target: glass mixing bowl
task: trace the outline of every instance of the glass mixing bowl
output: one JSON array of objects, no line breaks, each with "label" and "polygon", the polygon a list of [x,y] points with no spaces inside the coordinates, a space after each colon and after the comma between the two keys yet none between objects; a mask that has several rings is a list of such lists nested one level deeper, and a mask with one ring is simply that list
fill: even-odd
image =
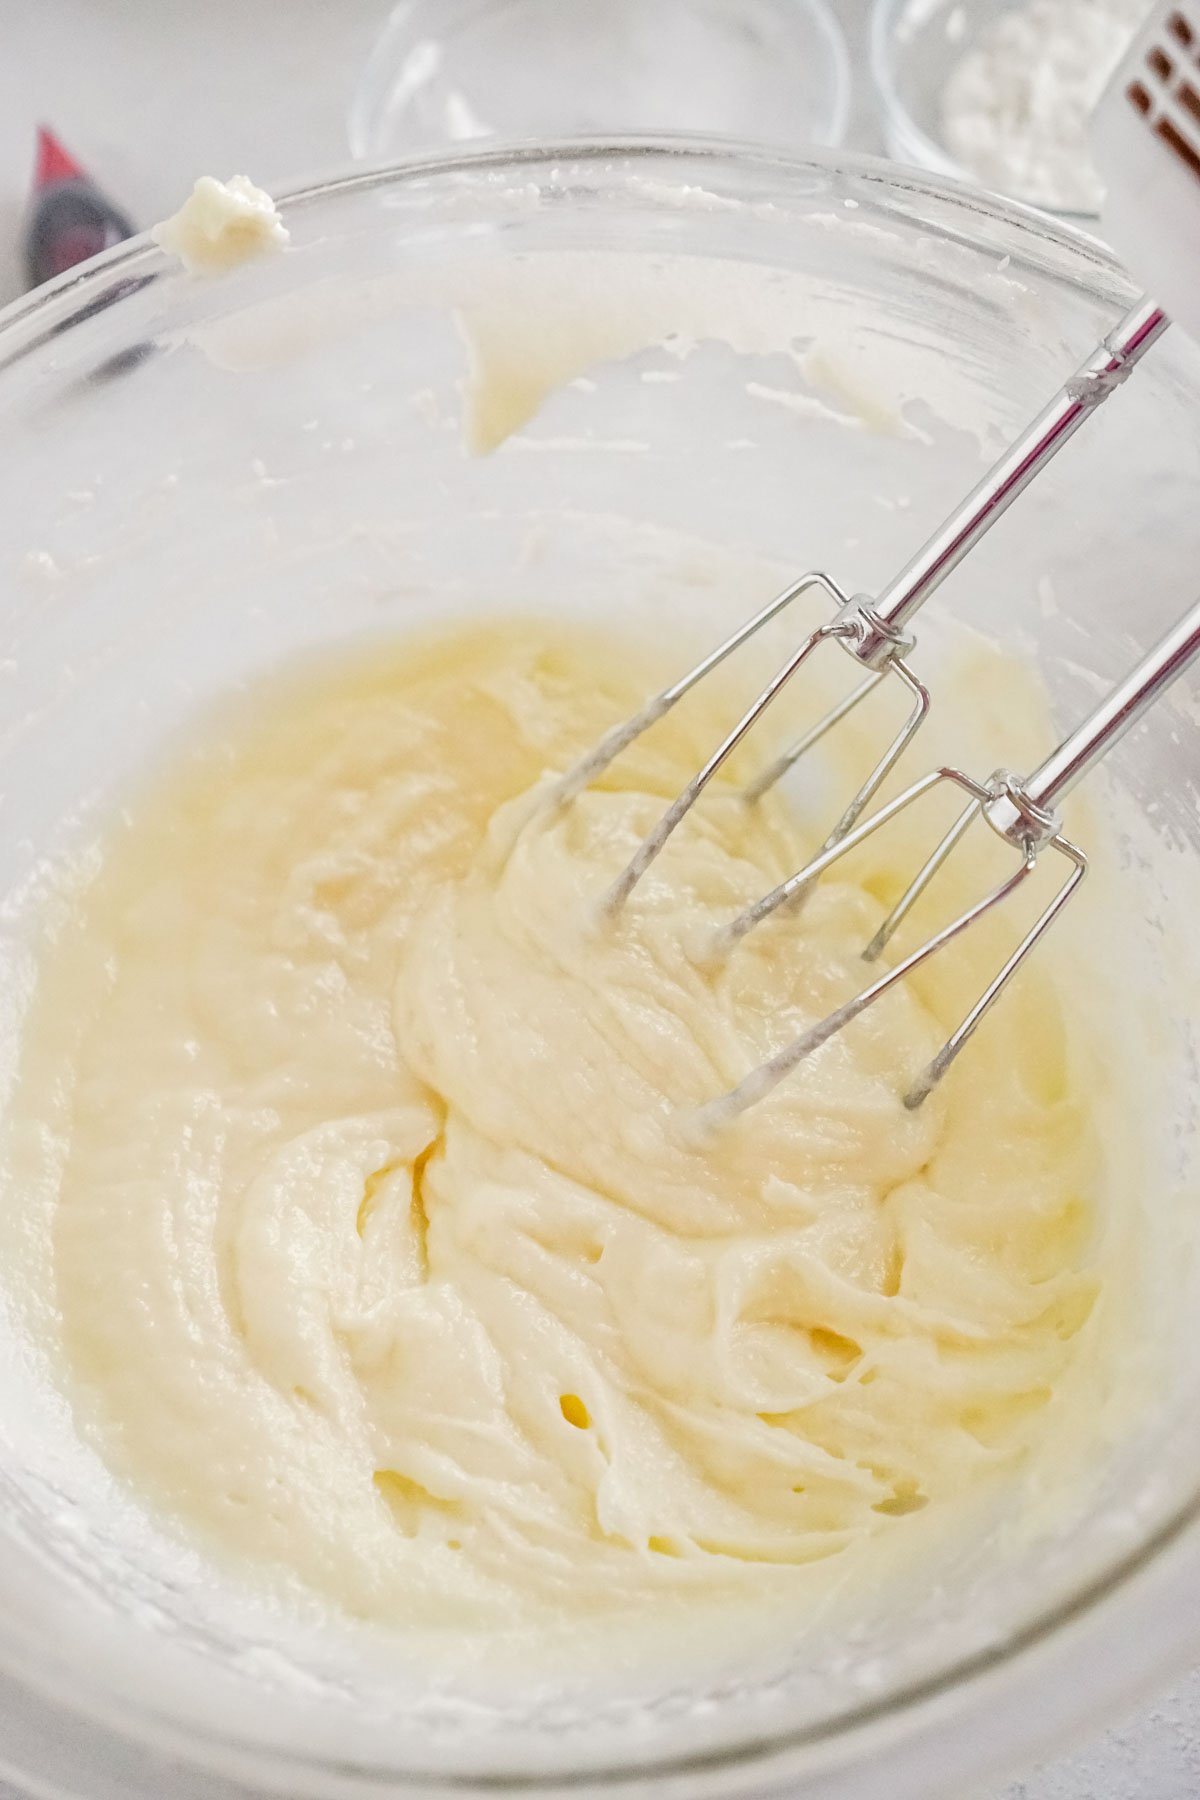
[{"label": "glass mixing bowl", "polygon": [[637,0],[410,0],[399,0],[371,50],[349,107],[348,138],[354,157],[377,161],[473,139],[532,139],[580,133],[682,131],[725,135],[785,147],[840,145],[845,133],[852,84],[847,49],[837,18],[825,0],[658,0],[650,7]]},{"label": "glass mixing bowl", "polygon": [[[518,606],[652,620],[681,654],[763,600],[781,571],[819,566],[868,591],[894,570],[1016,426],[1032,414],[1129,300],[1127,280],[1099,247],[1038,217],[882,164],[807,160],[667,140],[483,153],[348,177],[294,194],[284,205],[291,249],[202,282],[142,239],[8,310],[0,324],[0,773],[6,1083],[30,981],[29,940],[55,864],[194,709],[292,655],[434,618]],[[796,1620],[792,1641],[771,1651],[713,1644],[705,1668],[611,1666],[587,1680],[555,1676],[498,1704],[308,1610],[288,1616],[209,1564],[111,1483],[79,1438],[23,1323],[20,1257],[6,1261],[0,1343],[0,1776],[90,1800],[536,1793],[916,1799],[972,1788],[1200,1651],[1197,1303],[1195,925],[1200,868],[1200,712],[1179,694],[1116,754],[1107,786],[1138,901],[1128,925],[1130,967],[1153,1032],[1159,1132],[1126,1195],[1141,1240],[1142,1332],[1155,1399],[1112,1437],[1050,1523],[1019,1482],[983,1539],[953,1540],[858,1604]],[[1200,353],[1169,337],[928,609],[920,647],[933,684],[951,613],[1036,657],[1065,723],[1190,601],[1200,556]],[[461,417],[480,355],[520,372],[539,358],[546,396],[525,393],[526,424],[489,457],[465,453]],[[1085,954],[1069,927],[1052,954]],[[10,1222],[39,1203],[9,1198]]]}]

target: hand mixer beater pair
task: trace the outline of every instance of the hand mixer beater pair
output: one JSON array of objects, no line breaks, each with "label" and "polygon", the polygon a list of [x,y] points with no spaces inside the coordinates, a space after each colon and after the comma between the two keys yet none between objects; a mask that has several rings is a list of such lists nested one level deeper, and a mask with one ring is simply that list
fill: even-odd
[{"label": "hand mixer beater pair", "polygon": [[[712,948],[723,955],[782,906],[795,907],[828,869],[939,785],[959,789],[966,804],[862,953],[871,966],[964,837],[978,824],[996,835],[1015,853],[1014,871],[836,1010],[766,1062],[706,1110],[714,1123],[751,1105],[901,980],[1014,894],[1049,850],[1063,858],[1066,877],[987,987],[904,1097],[911,1108],[926,1098],[1081,882],[1087,870],[1086,854],[1062,834],[1058,808],[1068,792],[1200,654],[1200,601],[1036,770],[1023,779],[1004,768],[982,780],[955,766],[936,768],[871,816],[862,816],[912,742],[930,709],[930,695],[909,664],[915,641],[909,627],[922,605],[1077,430],[1114,392],[1167,327],[1167,312],[1145,299],[1127,314],[955,511],[878,596],[850,595],[825,572],[806,573],[632,718],[615,728],[560,783],[555,798],[565,804],[711,672],[805,593],[820,589],[834,605],[831,619],[804,638],[648,834],[604,898],[607,911],[617,914],[718,771],[799,669],[825,644],[836,644],[862,668],[863,680],[744,791],[747,804],[759,798],[886,679],[899,684],[908,712],[812,861],[732,921]],[[1200,0],[1182,0],[1155,15],[1125,58],[1095,118],[1096,158],[1110,188],[1108,230],[1154,263],[1174,312],[1200,337]]]}]

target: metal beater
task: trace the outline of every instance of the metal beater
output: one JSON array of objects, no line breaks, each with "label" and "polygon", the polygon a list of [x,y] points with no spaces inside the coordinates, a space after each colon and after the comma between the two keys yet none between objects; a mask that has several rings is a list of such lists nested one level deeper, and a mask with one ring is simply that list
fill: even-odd
[{"label": "metal beater", "polygon": [[[967,1014],[904,1097],[912,1109],[928,1096],[1083,879],[1088,859],[1060,830],[1059,802],[1200,655],[1200,606],[1198,602],[1070,736],[1024,781],[1003,768],[982,783],[959,768],[943,767],[919,780],[864,824],[836,830],[812,862],[726,927],[720,948],[728,948],[933,788],[948,782],[967,795],[967,805],[901,896],[862,954],[868,964],[875,962],[960,842],[978,825],[989,827],[1020,859],[1014,873],[706,1110],[716,1121],[746,1108],[903,979],[1009,897],[1032,874],[1043,851],[1055,850],[1069,867],[1064,881]],[[1200,341],[1200,238],[1196,230],[1200,199],[1200,0],[1168,0],[1154,8],[1116,70],[1091,122],[1091,148],[1107,190],[1103,211],[1104,234],[1140,268],[1152,270],[1156,287],[1193,340]],[[1102,359],[1094,359],[1064,391],[1059,406],[1098,379],[1102,397],[1165,327],[1160,309],[1146,302],[1123,321],[1107,345],[1125,351],[1124,360],[1106,375]],[[969,534],[959,546],[953,519],[916,560],[919,602],[931,588],[918,585],[925,566],[939,579],[938,548],[949,550],[951,567],[990,522],[985,516],[971,533],[969,517],[993,486],[1010,499],[995,470],[962,510]],[[1001,466],[1019,490],[1056,447],[1038,441],[1038,421]],[[1049,434],[1054,433],[1054,405],[1044,417]],[[1019,463],[1023,448],[1031,455],[1026,470]]]},{"label": "metal beater", "polygon": [[[715,1117],[747,1108],[882,993],[1008,895],[1030,873],[1043,849],[1052,846],[1075,865],[1066,885],[906,1099],[913,1106],[925,1097],[1085,872],[1086,858],[1060,834],[1054,805],[1064,790],[1063,757],[1075,777],[1108,747],[1114,732],[1102,710],[1081,732],[1099,747],[1080,761],[1080,733],[1023,785],[1005,771],[982,783],[958,769],[938,769],[860,826],[860,818],[917,733],[930,708],[930,695],[907,661],[915,641],[907,627],[922,604],[1081,425],[1105,401],[1167,327],[1166,315],[1145,299],[1127,314],[953,513],[878,597],[850,596],[825,572],[810,572],[784,590],[684,675],[611,731],[552,790],[550,805],[564,805],[716,668],[804,593],[819,587],[837,608],[831,620],[806,636],[660,818],[609,889],[602,903],[609,915],[617,913],[717,772],[808,658],[827,641],[836,643],[860,665],[866,677],[742,791],[748,805],[757,800],[889,676],[901,684],[911,702],[906,719],[884,748],[810,863],[740,916],[722,933],[713,954],[723,954],[782,905],[799,905],[811,886],[832,864],[937,783],[953,780],[969,795],[970,804],[866,949],[867,961],[875,959],[975,818],[980,816],[1022,851],[1022,866],[1009,881],[706,1110]],[[1127,683],[1120,705],[1135,704],[1137,695]],[[1145,664],[1130,681],[1155,679]],[[1164,685],[1159,677],[1148,698]]]}]

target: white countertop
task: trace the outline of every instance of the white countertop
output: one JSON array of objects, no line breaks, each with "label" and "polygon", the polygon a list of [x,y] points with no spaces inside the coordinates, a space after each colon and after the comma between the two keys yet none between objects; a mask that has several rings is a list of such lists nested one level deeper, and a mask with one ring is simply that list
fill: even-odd
[{"label": "white countertop", "polygon": [[[100,0],[0,0],[0,303],[20,292],[19,229],[32,168],[35,126],[48,122],[117,203],[143,224],[174,210],[197,174],[246,172],[268,187],[288,184],[349,162],[343,119],[353,80],[390,0]],[[1200,1800],[1200,1678],[1200,1672],[1095,1742],[1036,1771],[991,1800]],[[850,133],[855,147],[880,148],[859,59],[860,82]],[[867,0],[833,0],[850,36],[860,35]]]}]

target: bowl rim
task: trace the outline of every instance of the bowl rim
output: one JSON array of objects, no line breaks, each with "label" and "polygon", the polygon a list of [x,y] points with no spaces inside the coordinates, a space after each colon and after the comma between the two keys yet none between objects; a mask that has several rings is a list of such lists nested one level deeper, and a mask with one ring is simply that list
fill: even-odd
[{"label": "bowl rim", "polygon": [[[235,1733],[199,1730],[192,1721],[103,1693],[65,1695],[44,1673],[0,1655],[0,1676],[130,1742],[184,1757],[195,1768],[218,1775],[213,1749],[248,1759],[246,1769],[269,1754],[274,1772],[357,1780],[360,1793],[445,1795],[633,1793],[633,1782],[692,1778],[701,1783],[755,1770],[777,1781],[806,1775],[791,1759],[890,1723],[920,1721],[922,1709],[986,1685],[987,1678],[1069,1635],[1068,1631],[1152,1569],[1162,1570],[1200,1522],[1200,1487],[1137,1543],[1001,1639],[934,1671],[807,1724],[692,1752],[630,1757],[579,1771],[485,1775],[386,1769],[375,1762],[353,1764],[329,1754],[287,1750]],[[635,133],[516,143],[491,142],[471,150],[445,150],[303,183],[278,195],[285,218],[341,197],[366,194],[429,178],[600,163],[634,165],[666,160],[681,172],[731,164],[773,171],[784,179],[816,173],[862,183],[882,205],[899,196],[948,204],[964,218],[959,233],[939,223],[932,230],[969,243],[971,217],[1012,228],[1023,236],[1032,257],[1038,243],[1071,253],[1077,270],[1057,269],[1060,278],[1112,303],[1115,311],[1136,289],[1109,248],[1077,226],[1018,201],[988,194],[966,183],[871,156],[828,150],[795,155],[735,139]],[[0,309],[0,377],[13,363],[150,282],[180,272],[179,262],[145,232]],[[1122,1692],[1131,1685],[1128,1663],[1120,1664]],[[918,214],[895,209],[911,226],[923,223]],[[1200,1568],[1191,1587],[1200,1596]]]},{"label": "bowl rim", "polygon": [[[468,175],[565,163],[666,161],[701,166],[731,162],[788,177],[818,172],[827,177],[842,176],[862,184],[880,204],[897,195],[957,206],[969,223],[972,217],[1023,232],[1046,247],[1086,258],[1097,282],[1107,282],[1115,303],[1135,296],[1139,291],[1113,250],[1082,223],[982,188],[959,175],[866,153],[816,147],[794,152],[734,137],[668,132],[633,132],[538,139],[487,140],[473,149],[450,147],[387,160],[279,189],[273,197],[284,213],[301,212],[339,197],[379,191],[432,176]],[[156,244],[151,226],[0,307],[0,374],[20,358],[141,287],[183,271],[177,258]],[[931,227],[935,235],[956,236],[946,228]]]},{"label": "bowl rim", "polygon": [[868,25],[868,63],[876,91],[884,112],[885,133],[893,134],[919,165],[932,171],[970,184],[970,176],[963,166],[919,125],[901,99],[896,83],[893,49],[901,20],[912,5],[912,0],[873,0]]}]

